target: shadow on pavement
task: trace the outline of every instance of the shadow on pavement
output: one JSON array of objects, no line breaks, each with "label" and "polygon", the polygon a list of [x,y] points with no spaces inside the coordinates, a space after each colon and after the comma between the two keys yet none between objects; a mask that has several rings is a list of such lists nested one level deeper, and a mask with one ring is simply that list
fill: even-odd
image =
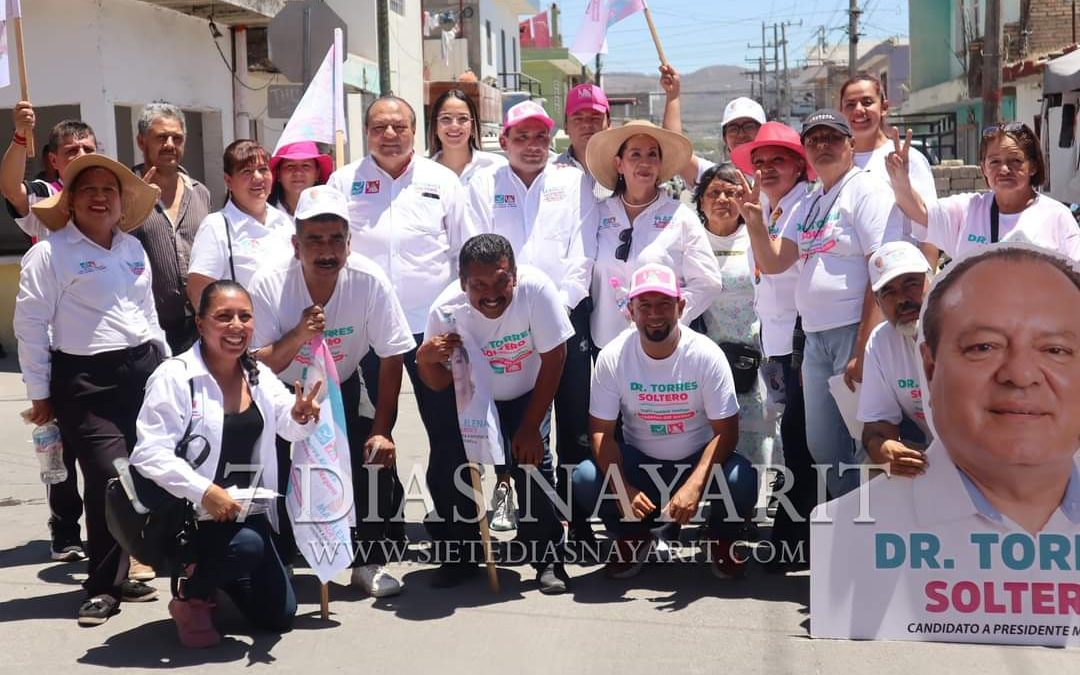
[{"label": "shadow on pavement", "polygon": [[[130,667],[152,669],[177,668],[209,663],[222,663],[246,660],[248,665],[259,663],[271,664],[277,659],[269,652],[281,639],[280,635],[269,633],[254,633],[250,644],[229,635],[223,635],[222,641],[218,646],[207,649],[191,649],[183,647],[178,641],[174,624],[170,618],[146,623],[107,638],[104,644],[89,649],[84,656],[76,660],[81,664],[109,667]],[[228,622],[223,622],[222,629],[229,631]]]},{"label": "shadow on pavement", "polygon": [[8,568],[29,565],[36,565],[48,562],[50,558],[50,542],[46,540],[32,540],[18,546],[0,550],[0,568]]},{"label": "shadow on pavement", "polygon": [[61,593],[53,591],[45,595],[32,597],[11,599],[0,603],[0,622],[26,621],[44,619],[61,619],[70,620],[74,623],[79,606],[85,598],[85,592],[80,588]]},{"label": "shadow on pavement", "polygon": [[[498,568],[500,591],[497,595],[489,589],[485,568],[477,566],[479,572],[454,588],[433,588],[431,584],[437,573],[435,568],[414,571],[404,575],[405,592],[396,597],[376,599],[372,605],[375,609],[394,612],[398,618],[413,621],[423,621],[444,618],[452,615],[459,609],[486,607],[524,599],[523,592],[534,589],[535,585],[531,568],[524,568],[524,576],[516,569]],[[341,588],[341,597],[358,599],[367,597],[360,589]]]}]

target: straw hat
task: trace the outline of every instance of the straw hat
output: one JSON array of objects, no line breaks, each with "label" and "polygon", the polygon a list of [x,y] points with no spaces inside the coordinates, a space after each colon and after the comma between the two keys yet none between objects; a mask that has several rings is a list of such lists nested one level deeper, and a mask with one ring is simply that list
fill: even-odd
[{"label": "straw hat", "polygon": [[[120,184],[121,192],[121,218],[119,226],[122,231],[129,232],[139,226],[150,214],[159,198],[160,190],[157,186],[147,184],[124,165],[104,155],[94,153],[79,157],[68,164],[63,173],[63,185],[72,185],[80,173],[87,169],[99,167],[108,170],[116,176]],[[31,206],[32,212],[50,231],[57,231],[65,227],[71,217],[68,189],[65,189]]]},{"label": "straw hat", "polygon": [[598,183],[609,189],[614,189],[618,178],[618,173],[615,167],[615,157],[620,146],[627,140],[636,135],[645,135],[655,140],[660,146],[662,161],[657,183],[666,182],[679,172],[690,160],[692,155],[692,144],[685,136],[659,127],[647,121],[630,121],[623,126],[599,132],[590,138],[586,150],[586,165]]}]

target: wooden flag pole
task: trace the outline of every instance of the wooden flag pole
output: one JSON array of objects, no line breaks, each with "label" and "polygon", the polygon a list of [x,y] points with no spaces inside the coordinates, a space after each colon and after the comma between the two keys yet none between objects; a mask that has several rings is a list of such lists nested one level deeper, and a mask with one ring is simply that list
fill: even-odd
[{"label": "wooden flag pole", "polygon": [[[28,84],[28,79],[24,49],[24,43],[21,17],[17,17],[13,19],[16,42],[16,51],[20,72],[21,100],[28,101],[30,100]],[[27,137],[26,142],[26,153],[27,157],[31,158],[35,157],[35,144],[32,131]]]},{"label": "wooden flag pole", "polygon": [[345,136],[344,131],[340,130],[335,132],[335,168],[339,169],[345,166]]},{"label": "wooden flag pole", "polygon": [[320,591],[320,613],[322,620],[329,620],[329,599],[328,584],[322,584]]},{"label": "wooden flag pole", "polygon": [[662,66],[669,65],[662,47],[659,36],[653,21],[649,7],[643,1],[643,12]]},{"label": "wooden flag pole", "polygon": [[493,593],[499,594],[500,589],[496,567],[493,560],[491,538],[487,516],[487,509],[484,503],[479,471],[476,463],[470,463],[469,468],[471,481],[477,503],[482,543],[484,550],[485,561],[488,577],[489,585]]}]

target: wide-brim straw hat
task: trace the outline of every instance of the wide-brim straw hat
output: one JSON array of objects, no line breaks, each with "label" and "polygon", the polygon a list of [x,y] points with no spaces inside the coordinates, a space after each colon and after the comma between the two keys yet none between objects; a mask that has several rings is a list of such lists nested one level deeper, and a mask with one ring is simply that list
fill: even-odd
[{"label": "wide-brim straw hat", "polygon": [[[69,163],[63,173],[63,182],[65,186],[73,185],[79,174],[88,169],[99,167],[108,170],[116,176],[120,184],[121,194],[121,217],[119,226],[122,231],[129,232],[142,224],[152,211],[159,198],[160,190],[157,186],[148,184],[119,162],[104,155],[94,153],[81,156]],[[50,231],[57,231],[65,227],[71,217],[69,192],[66,188],[59,192],[33,205],[32,212]]]},{"label": "wide-brim straw hat", "polygon": [[617,128],[613,128],[597,133],[589,139],[586,151],[586,165],[596,181],[606,188],[613,190],[619,177],[615,165],[615,157],[620,146],[630,138],[637,135],[645,135],[657,141],[661,151],[662,161],[657,183],[667,182],[688,164],[692,156],[692,145],[689,139],[681,134],[661,128],[647,121],[635,120]]}]

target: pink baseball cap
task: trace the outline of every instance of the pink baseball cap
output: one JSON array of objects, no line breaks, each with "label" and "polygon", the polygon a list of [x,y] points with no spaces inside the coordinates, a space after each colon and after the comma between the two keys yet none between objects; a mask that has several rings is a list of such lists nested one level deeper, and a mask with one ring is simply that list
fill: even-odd
[{"label": "pink baseball cap", "polygon": [[510,129],[528,120],[533,119],[539,120],[544,123],[549,132],[554,128],[554,122],[541,105],[531,100],[527,100],[516,104],[507,110],[503,130],[504,133]]},{"label": "pink baseball cap", "polygon": [[649,263],[639,268],[633,273],[631,288],[628,294],[628,300],[645,293],[655,292],[675,298],[679,298],[681,294],[675,273],[671,268],[661,264]]},{"label": "pink baseball cap", "polygon": [[567,117],[582,109],[589,109],[604,113],[609,113],[610,107],[606,94],[599,86],[589,83],[574,86],[567,94],[565,113]]}]

